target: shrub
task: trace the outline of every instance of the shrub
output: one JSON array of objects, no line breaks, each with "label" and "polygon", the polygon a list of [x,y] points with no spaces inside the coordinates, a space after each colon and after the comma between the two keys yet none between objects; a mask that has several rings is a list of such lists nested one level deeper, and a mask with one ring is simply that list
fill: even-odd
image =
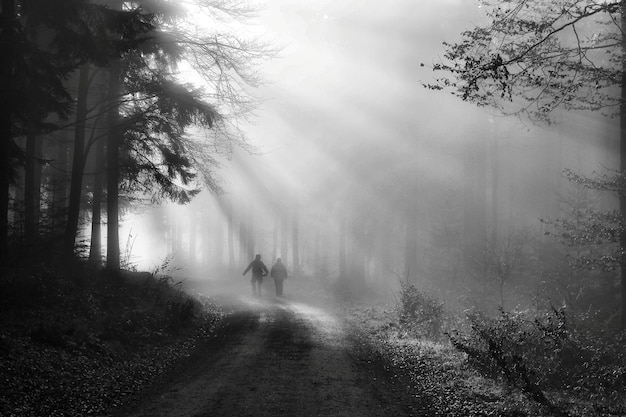
[{"label": "shrub", "polygon": [[426,336],[432,337],[440,334],[443,323],[443,316],[444,314],[443,303],[433,299],[426,294],[419,291],[414,285],[401,282],[401,288],[399,304],[399,315],[400,323],[411,328],[413,330]]},{"label": "shrub", "polygon": [[[501,376],[510,384],[518,388],[535,400],[542,404],[552,406],[542,391],[542,377],[535,360],[541,357],[538,351],[544,347],[538,337],[531,321],[527,321],[522,315],[501,311],[500,316],[494,319],[488,318],[480,314],[473,314],[468,317],[471,327],[471,331],[469,335],[462,336],[457,333],[451,336],[451,342],[458,349],[468,355],[468,360],[472,366],[487,375],[493,377]],[[543,358],[549,359],[551,352],[544,348],[546,356]]]},{"label": "shrub", "polygon": [[585,397],[600,403],[611,398],[617,400],[623,396],[626,378],[626,369],[624,365],[624,355],[620,349],[621,343],[619,338],[612,340],[601,334],[573,328],[564,310],[554,309],[536,317],[523,313],[500,312],[497,318],[488,318],[481,314],[468,315],[471,331],[467,334],[453,333],[450,337],[452,344],[467,355],[469,364],[486,375],[503,379],[512,386],[519,389],[532,399],[545,406],[555,415],[563,414],[545,395],[546,390],[559,389],[576,392],[579,397]]},{"label": "shrub", "polygon": [[165,313],[165,317],[168,327],[171,331],[178,332],[180,329],[190,325],[195,317],[198,305],[193,299],[186,296],[181,296],[170,299],[167,303]]}]

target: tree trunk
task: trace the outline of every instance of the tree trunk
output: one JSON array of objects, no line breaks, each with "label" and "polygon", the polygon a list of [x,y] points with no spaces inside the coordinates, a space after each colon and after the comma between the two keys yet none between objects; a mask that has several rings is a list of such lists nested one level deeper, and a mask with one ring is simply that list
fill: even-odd
[{"label": "tree trunk", "polygon": [[216,245],[215,252],[215,256],[219,269],[222,270],[224,265],[224,225],[222,216],[215,216],[216,220],[215,221],[216,225],[215,236],[215,241]]},{"label": "tree trunk", "polygon": [[[10,154],[11,144],[13,140],[12,127],[12,113],[10,101],[4,97],[0,102],[0,267],[4,266],[8,250],[8,216],[11,163]],[[0,63],[0,91],[7,92],[12,90],[12,78],[15,56],[14,48],[16,43],[13,39],[15,32],[15,0],[2,0],[2,12],[0,16],[0,55],[2,59]],[[4,274],[4,268],[0,272]]]},{"label": "tree trunk", "polygon": [[365,235],[363,228],[363,223],[359,215],[355,213],[351,222],[351,226],[353,241],[351,256],[351,271],[350,275],[352,284],[355,289],[363,287],[366,281],[366,273],[365,269],[366,257],[365,251],[369,242],[366,242]]},{"label": "tree trunk", "polygon": [[[623,175],[626,170],[626,35],[622,35],[622,89],[620,115],[620,169]],[[623,258],[621,261],[620,275],[621,295],[620,328],[623,330],[626,329],[626,262]],[[619,197],[619,208],[622,219],[626,219],[626,190],[621,190]],[[621,3],[622,11],[622,28],[626,28],[626,0]],[[621,233],[620,239],[621,253],[626,247],[626,233]]]},{"label": "tree trunk", "polygon": [[339,279],[343,280],[347,279],[346,262],[346,222],[345,213],[341,213],[339,229],[339,246],[338,250],[339,260]]},{"label": "tree trunk", "polygon": [[255,213],[253,204],[250,205],[251,209],[250,212],[246,215],[247,227],[247,253],[249,259],[253,259],[256,253],[260,253],[260,249],[257,250],[256,245],[256,236]]},{"label": "tree trunk", "polygon": [[499,157],[498,146],[495,128],[491,140],[491,166],[492,170],[491,175],[492,184],[491,201],[491,245],[496,245],[498,237],[498,225],[499,219],[498,206],[499,172],[498,161]]},{"label": "tree trunk", "polygon": [[418,267],[417,258],[417,214],[415,211],[409,210],[406,228],[405,264],[405,275],[408,283],[416,284],[418,277],[417,271]]},{"label": "tree trunk", "polygon": [[[463,151],[463,190],[464,194],[462,207],[463,213],[463,258],[466,262],[470,261],[474,263],[483,258],[484,248],[486,241],[487,194],[486,190],[487,184],[486,157],[489,144],[484,141],[483,137],[476,133],[465,147]],[[480,128],[476,123],[475,128],[476,132],[480,132]]]},{"label": "tree trunk", "polygon": [[329,262],[331,250],[332,243],[331,242],[331,238],[330,231],[323,227],[323,238],[321,252],[322,252],[321,257],[322,262],[321,273],[321,277],[325,280],[329,278],[330,274],[330,262]]},{"label": "tree trunk", "polygon": [[57,153],[55,171],[53,178],[53,201],[52,212],[53,218],[52,220],[53,234],[55,238],[60,237],[64,234],[67,211],[68,178],[67,174],[68,170],[68,159],[69,147],[66,138],[60,137],[57,141]]},{"label": "tree trunk", "polygon": [[232,208],[231,204],[227,204],[226,207],[228,226],[227,235],[228,243],[229,269],[231,273],[235,270],[235,263],[234,240],[234,226]]},{"label": "tree trunk", "polygon": [[80,212],[80,204],[82,193],[82,185],[85,162],[85,138],[87,107],[87,96],[89,84],[89,63],[84,63],[80,69],[78,91],[76,114],[76,122],[74,140],[74,151],[71,178],[70,193],[66,226],[64,238],[64,255],[69,257],[73,256]]},{"label": "tree trunk", "polygon": [[188,260],[190,268],[195,268],[197,264],[197,258],[196,254],[197,250],[197,232],[199,224],[198,218],[200,214],[192,210],[192,213],[190,219],[190,223],[187,225],[189,229],[189,237]]},{"label": "tree trunk", "polygon": [[281,248],[280,252],[281,252],[280,256],[285,264],[288,262],[288,246],[289,248],[288,239],[288,214],[284,211],[281,216]]},{"label": "tree trunk", "polygon": [[24,190],[25,232],[25,236],[27,244],[31,245],[38,239],[38,228],[41,180],[41,166],[38,160],[41,153],[41,141],[35,134],[28,134],[26,140],[26,155],[25,178]]},{"label": "tree trunk", "polygon": [[183,241],[182,237],[183,233],[183,229],[182,222],[181,218],[175,214],[169,214],[170,221],[172,233],[171,232],[173,248],[172,251],[175,256],[180,260],[184,257],[183,244],[182,246]]},{"label": "tree trunk", "polygon": [[111,63],[109,85],[109,98],[108,125],[109,131],[107,137],[107,207],[107,258],[106,269],[117,272],[120,268],[119,214],[119,204],[120,160],[119,155],[122,133],[119,118],[119,105],[121,85],[121,64],[118,58]]},{"label": "tree trunk", "polygon": [[239,263],[241,265],[246,264],[250,261],[247,249],[247,233],[245,220],[245,216],[240,212],[239,219],[239,258],[240,256]]},{"label": "tree trunk", "polygon": [[292,246],[293,264],[292,268],[294,276],[300,272],[299,246],[299,222],[298,209],[294,207],[292,222]]},{"label": "tree trunk", "polygon": [[8,220],[10,173],[10,158],[9,154],[10,144],[12,140],[11,129],[11,120],[10,113],[5,109],[1,109],[0,112],[0,265],[3,265],[6,260],[8,249]]},{"label": "tree trunk", "polygon": [[321,263],[320,251],[321,237],[321,232],[319,228],[316,228],[315,232],[314,241],[314,248],[313,261],[314,271],[315,275],[319,278],[320,273],[321,269],[320,267]]},{"label": "tree trunk", "polygon": [[278,243],[279,227],[280,223],[279,222],[279,217],[280,216],[276,215],[274,217],[274,221],[272,239],[272,254],[271,263],[274,263],[276,261],[278,253]]},{"label": "tree trunk", "polygon": [[95,265],[100,266],[102,262],[102,252],[101,241],[102,237],[101,233],[101,215],[103,191],[103,184],[102,184],[104,168],[104,144],[101,139],[96,146],[96,171],[94,176],[92,210],[91,238],[90,245],[89,261]]}]

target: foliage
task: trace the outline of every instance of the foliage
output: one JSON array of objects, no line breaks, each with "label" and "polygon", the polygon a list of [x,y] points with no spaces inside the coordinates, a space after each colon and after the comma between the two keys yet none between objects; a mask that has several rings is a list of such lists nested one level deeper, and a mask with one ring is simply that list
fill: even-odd
[{"label": "foliage", "polygon": [[166,307],[165,314],[165,318],[168,323],[168,328],[170,331],[177,332],[182,328],[184,328],[192,323],[193,319],[197,316],[199,310],[199,306],[193,299],[182,296],[179,293],[179,296],[168,301]]},{"label": "foliage", "polygon": [[[274,55],[263,44],[241,39],[246,36],[234,29],[254,15],[253,7],[238,1],[197,0],[183,4],[167,1],[111,2],[106,4],[82,0],[20,0],[6,3],[1,19],[0,44],[4,57],[0,79],[3,92],[1,130],[6,137],[2,163],[5,174],[22,163],[24,151],[11,139],[24,135],[67,134],[72,127],[92,129],[83,149],[83,143],[77,139],[70,202],[79,201],[83,192],[80,182],[91,148],[111,133],[120,147],[120,175],[108,180],[111,194],[118,183],[123,197],[132,202],[138,196],[159,202],[165,199],[187,204],[204,184],[214,191],[221,191],[214,171],[218,160],[212,156],[220,152],[231,152],[234,146],[246,146],[241,133],[227,126],[237,126],[237,119],[247,116],[255,103],[248,87],[259,85],[256,62]],[[204,82],[203,88],[181,82],[182,72],[176,65],[184,59],[193,67]],[[75,97],[73,83],[79,67],[89,70],[90,76],[80,83],[78,97]],[[79,205],[71,204],[68,217],[67,242],[77,231],[72,226]],[[0,220],[0,246],[6,250],[9,226],[5,224],[6,212]],[[212,21],[188,19],[190,10],[195,14],[206,14]],[[3,184],[7,187],[19,178],[13,171]],[[1,210],[18,211],[3,200]],[[72,120],[75,107],[86,109],[86,115],[76,111],[76,120]],[[59,165],[56,176],[61,177],[66,170]],[[206,129],[215,129],[211,134],[199,134]],[[32,219],[33,215],[27,218],[38,225],[41,219]],[[42,155],[42,160],[53,161],[48,155]],[[8,199],[9,193],[6,188],[1,194]],[[198,129],[191,135],[191,126]],[[55,207],[63,205],[55,200]]]},{"label": "foliage", "polygon": [[[462,33],[462,40],[457,43],[443,43],[446,50],[444,61],[433,65],[433,71],[445,74],[433,83],[425,83],[425,87],[436,90],[450,90],[463,100],[482,106],[489,106],[503,113],[529,117],[533,121],[551,123],[555,109],[595,111],[606,110],[613,116],[626,117],[620,112],[624,105],[620,93],[624,71],[623,14],[624,3],[620,1],[588,0],[562,0],[554,2],[536,0],[486,1],[480,3],[487,16],[487,23]],[[588,211],[575,211],[575,218],[557,221],[564,239],[577,245],[585,244],[585,250],[575,254],[576,266],[611,271],[624,264],[623,253],[623,213]],[[568,172],[568,177],[576,183],[597,190],[610,190],[623,195],[623,173],[618,173],[612,178],[589,180]],[[622,299],[621,327],[626,326],[626,301]],[[626,210],[620,197],[620,212]],[[621,274],[622,286],[626,276]],[[598,251],[599,244],[605,246]]]},{"label": "foliage", "polygon": [[556,219],[553,224],[560,242],[579,249],[574,264],[576,268],[599,269],[605,271],[614,271],[624,264],[623,255],[618,244],[623,231],[623,217],[616,211],[599,211],[591,209],[579,212],[577,219],[567,218]]},{"label": "foliage", "polygon": [[435,300],[424,293],[419,291],[414,285],[402,282],[401,283],[399,306],[399,313],[400,323],[409,326],[415,331],[421,334],[432,337],[440,334],[444,319],[444,311],[442,302]]},{"label": "foliage", "polygon": [[137,236],[138,235],[133,235],[133,231],[131,229],[126,240],[125,247],[122,253],[120,262],[122,269],[136,271],[136,265],[133,259],[133,249]]},{"label": "foliage", "polygon": [[553,309],[535,318],[525,313],[509,313],[502,310],[498,318],[489,318],[479,314],[471,314],[469,318],[471,330],[468,334],[455,333],[450,335],[451,342],[458,349],[467,354],[469,363],[487,376],[503,379],[513,387],[517,388],[555,414],[564,414],[547,393],[554,390],[572,390],[580,397],[595,403],[597,408],[618,402],[626,390],[626,358],[620,348],[624,335],[612,339],[596,331],[573,326],[564,310]]},{"label": "foliage", "polygon": [[548,122],[555,108],[595,110],[602,108],[616,108],[620,98],[613,87],[621,85],[622,62],[621,57],[620,2],[595,0],[564,0],[553,2],[534,0],[492,1],[480,1],[490,23],[463,32],[460,43],[445,43],[445,61],[434,65],[432,70],[449,74],[441,77],[434,83],[426,83],[425,87],[438,90],[449,89],[463,100],[500,109],[505,113],[526,114],[532,119]]},{"label": "foliage", "polygon": [[542,416],[546,414],[536,412],[536,406],[529,401],[503,392],[493,381],[476,375],[475,371],[464,366],[463,355],[444,341],[432,341],[414,333],[411,329],[397,323],[397,312],[388,305],[351,305],[344,314],[349,323],[357,330],[360,344],[372,350],[371,357],[375,360],[382,360],[388,373],[393,375],[394,385],[398,387],[405,387],[413,400],[406,408],[411,410],[410,415],[448,416],[453,417],[484,416]]},{"label": "foliage", "polygon": [[555,220],[540,219],[546,226],[545,234],[553,237],[561,245],[552,249],[550,258],[543,257],[544,263],[553,263],[553,259],[561,259],[561,269],[553,268],[544,275],[573,314],[586,311],[594,311],[598,316],[596,320],[603,316],[606,323],[613,321],[618,309],[619,293],[616,289],[616,273],[624,262],[620,239],[624,231],[623,216],[616,210],[603,210],[599,208],[600,192],[621,193],[622,176],[618,173],[609,173],[589,178],[578,175],[569,170],[564,171],[572,186],[569,194],[561,197],[561,212],[565,213],[562,217]]},{"label": "foliage", "polygon": [[127,272],[120,276],[103,274],[79,265],[71,271],[49,264],[38,264],[6,275],[0,283],[3,289],[0,295],[0,372],[4,377],[0,380],[0,414],[22,416],[59,415],[70,416],[103,415],[105,410],[123,403],[126,399],[191,352],[199,339],[207,335],[223,315],[209,302],[200,303],[167,284],[160,282],[149,273]]},{"label": "foliage", "polygon": [[[198,193],[201,183],[213,191],[220,191],[219,183],[212,171],[217,163],[212,153],[231,153],[234,146],[246,147],[242,132],[238,126],[238,120],[247,116],[257,103],[250,93],[249,86],[259,86],[261,80],[256,71],[256,64],[259,60],[271,58],[274,53],[266,44],[246,39],[243,31],[236,31],[237,26],[246,25],[255,12],[254,7],[238,1],[198,0],[175,8],[168,3],[138,2],[137,13],[149,10],[146,15],[152,16],[155,28],[136,49],[124,57],[122,109],[124,134],[124,174],[127,181],[121,187],[130,194],[139,191],[151,195],[154,202],[167,199],[186,204]],[[180,71],[177,65],[184,60],[198,76],[195,85],[180,82]],[[210,134],[192,136],[188,131],[191,126],[214,131]],[[187,18],[191,13],[202,14],[212,20],[210,24]]]},{"label": "foliage", "polygon": [[[210,128],[219,117],[215,108],[202,100],[199,91],[176,82],[169,68],[172,64],[161,64],[152,56],[145,57],[146,51],[141,50],[129,55],[125,61],[124,76],[125,103],[122,107],[124,132],[123,153],[124,157],[122,161],[123,175],[126,181],[121,188],[128,192],[154,193],[154,199],[166,198],[186,204],[199,191],[191,186],[191,182],[196,176],[192,158],[187,146],[188,139],[185,135],[185,131],[191,124]],[[156,46],[148,49],[154,55],[163,55],[167,52]],[[176,57],[171,57],[173,63]]]},{"label": "foliage", "polygon": [[[16,2],[15,16],[5,16],[11,24],[10,28],[2,33],[2,54],[11,58],[12,67],[7,88],[3,93],[4,101],[10,104],[12,133],[15,137],[29,133],[45,133],[60,127],[47,116],[53,115],[62,120],[67,120],[72,114],[75,100],[68,88],[67,80],[82,62],[92,62],[99,66],[106,66],[111,59],[136,47],[140,37],[154,28],[145,15],[134,11],[117,11],[106,6],[82,0],[21,0]],[[123,39],[110,40],[110,32],[124,34]]]},{"label": "foliage", "polygon": [[[576,206],[568,210],[569,216],[552,222],[541,220],[554,226],[556,237],[564,244],[572,248],[576,248],[578,253],[574,256],[574,266],[578,268],[595,269],[606,271],[614,271],[624,264],[623,252],[620,248],[620,237],[624,235],[625,228],[623,215],[619,211],[613,210],[599,210],[591,205],[580,207]],[[565,176],[576,186],[590,192],[599,192],[606,191],[621,196],[624,191],[624,174],[617,171],[613,171],[590,178],[579,175],[569,170],[565,170]]]},{"label": "foliage", "polygon": [[175,256],[173,253],[169,253],[161,260],[161,264],[155,265],[151,273],[155,277],[160,277],[164,276],[169,277],[172,273],[180,270],[181,268],[180,266],[173,264],[173,261]]}]

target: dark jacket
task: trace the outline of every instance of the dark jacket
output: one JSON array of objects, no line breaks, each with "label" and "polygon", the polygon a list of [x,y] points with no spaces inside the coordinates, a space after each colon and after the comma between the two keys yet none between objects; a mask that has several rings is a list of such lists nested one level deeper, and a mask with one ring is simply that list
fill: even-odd
[{"label": "dark jacket", "polygon": [[270,276],[276,279],[286,279],[288,275],[286,267],[281,263],[277,263],[272,267]]},{"label": "dark jacket", "polygon": [[249,270],[252,270],[252,275],[257,277],[261,277],[267,275],[268,271],[267,267],[264,264],[260,259],[254,259],[248,266],[243,273],[244,276]]}]

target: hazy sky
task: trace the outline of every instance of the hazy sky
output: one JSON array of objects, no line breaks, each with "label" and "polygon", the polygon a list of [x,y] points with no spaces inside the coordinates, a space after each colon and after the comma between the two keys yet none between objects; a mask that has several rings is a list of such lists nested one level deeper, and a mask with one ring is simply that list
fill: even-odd
[{"label": "hazy sky", "polygon": [[268,154],[253,163],[261,169],[261,165],[280,166],[291,174],[278,176],[288,184],[291,177],[295,189],[306,190],[301,181],[316,181],[315,168],[350,176],[345,171],[362,154],[370,156],[377,154],[393,159],[393,154],[406,154],[417,135],[425,136],[435,128],[445,131],[453,109],[462,109],[454,116],[458,123],[466,106],[447,96],[430,92],[421,87],[420,80],[429,81],[433,75],[419,64],[434,62],[441,53],[441,42],[450,40],[479,17],[478,7],[473,0],[396,0],[388,2],[356,0],[313,1],[307,0],[280,0],[269,2],[261,17],[267,37],[283,48],[278,57],[260,68],[269,82],[254,93],[265,102],[257,112],[256,124],[247,128],[250,141]]}]

